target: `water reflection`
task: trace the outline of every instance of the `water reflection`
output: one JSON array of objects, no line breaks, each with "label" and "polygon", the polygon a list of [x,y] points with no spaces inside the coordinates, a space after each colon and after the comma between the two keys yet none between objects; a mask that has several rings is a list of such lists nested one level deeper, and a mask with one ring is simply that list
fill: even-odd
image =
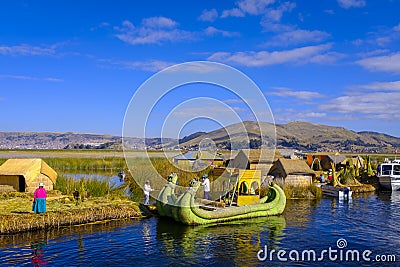
[{"label": "water reflection", "polygon": [[31,262],[33,266],[38,267],[44,266],[45,265],[49,263],[44,259],[44,251],[47,241],[45,240],[39,240],[37,241],[31,242],[31,243],[30,247],[34,250],[33,251]]},{"label": "water reflection", "polygon": [[307,227],[310,217],[314,212],[320,202],[320,200],[292,200],[288,199],[286,205],[285,212],[284,210],[284,215],[288,223],[288,226],[293,227]]},{"label": "water reflection", "polygon": [[284,216],[273,216],[268,217],[230,222],[216,225],[192,226],[185,226],[177,223],[171,220],[163,218],[157,221],[156,232],[157,243],[160,247],[159,250],[164,251],[168,257],[179,257],[189,264],[200,264],[202,260],[209,260],[208,264],[217,264],[229,262],[233,262],[238,265],[246,265],[254,261],[257,251],[266,244],[272,248],[276,248],[280,246],[280,241],[284,235],[284,230],[286,226],[286,221]]}]

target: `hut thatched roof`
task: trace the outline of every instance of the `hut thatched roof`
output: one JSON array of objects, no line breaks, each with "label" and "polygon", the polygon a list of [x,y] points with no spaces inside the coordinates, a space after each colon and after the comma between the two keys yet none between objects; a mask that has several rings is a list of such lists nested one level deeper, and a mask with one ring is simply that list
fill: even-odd
[{"label": "hut thatched roof", "polygon": [[26,159],[9,159],[4,163],[0,167],[0,175],[20,175],[24,176],[26,181],[28,182],[36,179],[38,174],[40,173],[47,176],[55,184],[57,177],[57,173],[41,159],[37,158],[28,158]]},{"label": "hut thatched roof", "polygon": [[293,174],[311,174],[315,175],[315,173],[308,165],[304,160],[294,159],[289,159],[279,158],[276,164],[280,164],[286,175]]},{"label": "hut thatched roof", "polygon": [[[264,149],[260,150],[254,149],[242,149],[243,153],[245,154],[248,159],[249,164],[250,163],[269,163],[278,159],[283,157],[278,150],[268,150]],[[271,156],[273,152],[274,158],[270,160],[270,154]]]}]

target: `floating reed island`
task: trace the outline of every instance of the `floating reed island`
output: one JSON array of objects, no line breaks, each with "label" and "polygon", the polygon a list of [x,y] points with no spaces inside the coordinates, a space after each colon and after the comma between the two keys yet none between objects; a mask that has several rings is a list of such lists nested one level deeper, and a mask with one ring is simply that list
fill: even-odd
[{"label": "floating reed island", "polygon": [[32,202],[32,198],[31,194],[14,192],[15,193],[4,193],[0,195],[0,234],[11,234],[21,232],[44,229],[58,228],[62,227],[111,220],[136,218],[137,219],[143,218],[148,216],[139,203],[126,199],[99,197],[92,198],[80,203],[66,196],[60,194],[54,195],[57,192],[50,192],[47,202],[47,213],[36,214],[31,211]]}]

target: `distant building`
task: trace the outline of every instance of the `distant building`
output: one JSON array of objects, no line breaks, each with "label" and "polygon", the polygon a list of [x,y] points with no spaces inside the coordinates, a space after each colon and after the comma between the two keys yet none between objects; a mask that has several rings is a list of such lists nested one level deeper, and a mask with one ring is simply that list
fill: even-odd
[{"label": "distant building", "polygon": [[57,178],[57,173],[50,167],[41,159],[30,158],[28,159],[8,159],[5,163],[0,166],[0,190],[5,191],[33,192],[34,192],[40,182],[44,183],[46,190],[52,190]]},{"label": "distant building", "polygon": [[285,158],[290,159],[297,159],[299,158],[296,154],[298,151],[294,149],[278,149],[279,153]]},{"label": "distant building", "polygon": [[279,158],[274,164],[269,171],[269,175],[272,175],[276,179],[281,179],[284,184],[289,185],[310,185],[315,177],[315,173],[307,164],[304,160],[293,159],[289,159]]}]

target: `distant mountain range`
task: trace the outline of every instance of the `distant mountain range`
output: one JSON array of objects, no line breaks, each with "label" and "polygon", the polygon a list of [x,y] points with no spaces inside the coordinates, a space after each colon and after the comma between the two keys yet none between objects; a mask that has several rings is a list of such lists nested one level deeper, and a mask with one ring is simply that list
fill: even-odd
[{"label": "distant mountain range", "polygon": [[[276,143],[278,148],[288,148],[306,151],[338,151],[361,152],[392,152],[400,146],[400,138],[376,132],[355,132],[344,128],[303,122],[292,122],[290,123],[276,125]],[[129,138],[125,145],[134,149],[159,149],[163,146],[169,149],[181,148],[192,149],[197,149],[199,143],[205,140],[212,141],[219,149],[235,149],[247,147],[259,148],[261,144],[261,131],[265,134],[264,140],[271,144],[274,129],[270,123],[263,122],[259,123],[251,121],[235,124],[210,132],[196,132],[179,140],[171,139],[164,139],[161,145],[161,138]],[[57,133],[47,132],[43,133],[23,132],[0,132],[0,149],[122,149],[121,137],[108,135],[72,133]],[[243,140],[250,140],[249,144]]]},{"label": "distant mountain range", "polygon": [[[355,132],[344,128],[310,123],[306,122],[293,122],[285,124],[276,124],[276,143],[278,148],[288,148],[306,151],[337,151],[360,152],[393,152],[396,148],[400,147],[400,138],[395,137],[385,134],[365,131],[361,132]],[[244,127],[250,140],[250,147],[257,148],[261,145],[261,131],[271,136],[271,131],[274,129],[270,123],[262,122],[247,121],[245,122],[231,125],[208,133],[196,134],[191,134],[195,138],[184,137],[185,142],[180,142],[180,146],[188,148],[195,147],[200,141],[208,138],[214,140],[215,144],[220,148],[229,148],[229,145],[240,145],[247,137],[239,129]]]}]

